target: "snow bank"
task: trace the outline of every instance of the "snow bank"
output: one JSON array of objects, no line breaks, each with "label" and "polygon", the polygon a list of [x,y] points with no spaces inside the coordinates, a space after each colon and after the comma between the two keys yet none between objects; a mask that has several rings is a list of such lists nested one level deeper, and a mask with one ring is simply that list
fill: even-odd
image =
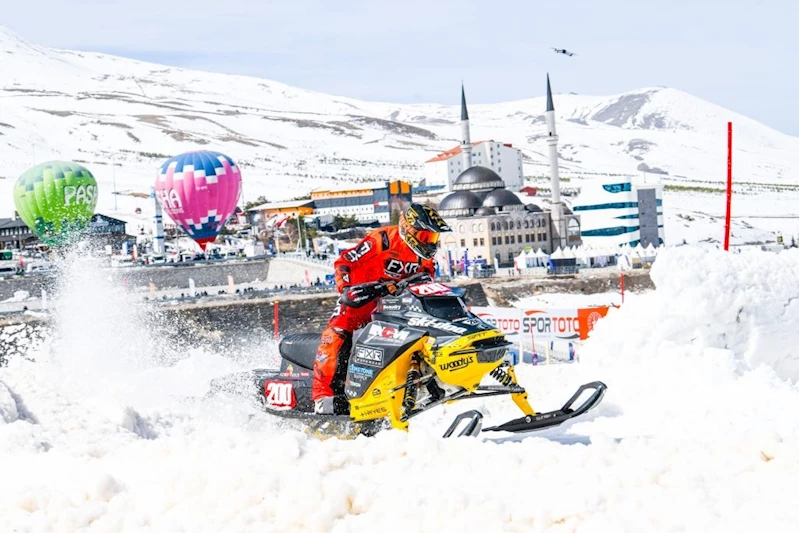
[{"label": "snow bank", "polygon": [[657,290],[633,301],[618,310],[611,309],[606,318],[598,322],[581,353],[584,371],[591,369],[605,380],[611,391],[605,410],[614,404],[624,415],[596,423],[615,434],[644,434],[697,443],[706,441],[708,446],[744,448],[768,447],[799,440],[799,424],[784,420],[782,410],[799,406],[799,397],[793,383],[799,376],[799,362],[796,351],[799,323],[799,249],[777,254],[761,252],[735,254],[684,247],[660,255],[651,274]]},{"label": "snow bank", "polygon": [[[621,305],[621,295],[619,291],[609,291],[607,292],[591,294],[571,293],[542,293],[537,295],[520,298],[512,303],[513,307],[526,309],[535,308],[541,308],[564,309],[597,306],[604,306]],[[625,295],[625,302],[635,299],[640,295],[627,291]]]},{"label": "snow bank", "polygon": [[698,361],[688,353],[707,348],[728,351],[731,363],[744,364],[746,369],[763,365],[774,370],[782,379],[799,379],[799,358],[796,353],[796,341],[799,322],[799,250],[791,249],[779,254],[763,252],[732,254],[714,250],[684,247],[677,250],[670,250],[660,256],[652,269],[651,276],[658,290],[642,298],[636,298],[619,310],[611,310],[607,319],[597,324],[591,347],[603,353],[613,351],[613,357],[602,357],[597,352],[597,359],[616,365],[650,364],[666,351],[679,348],[665,357],[678,367],[686,356],[694,364]]},{"label": "snow bank", "polygon": [[16,402],[8,389],[4,383],[0,380],[0,424],[8,424],[18,419],[18,412]]},{"label": "snow bank", "polygon": [[15,291],[14,296],[2,301],[10,303],[14,302],[23,302],[29,300],[31,297],[29,291]]},{"label": "snow bank", "polygon": [[36,360],[0,370],[0,379],[25,405],[26,419],[0,425],[0,531],[309,531],[482,531],[600,532],[609,531],[795,531],[792,487],[799,475],[799,395],[790,380],[797,376],[789,346],[799,340],[794,299],[799,288],[797,253],[736,255],[682,248],[662,254],[652,271],[658,290],[637,297],[599,322],[582,352],[580,364],[519,368],[519,375],[538,409],[557,407],[579,383],[600,378],[610,386],[605,402],[581,422],[524,437],[490,433],[480,439],[443,441],[443,423],[465,409],[482,408],[489,424],[518,416],[512,403],[498,399],[446,407],[414,419],[412,433],[387,432],[372,439],[316,440],[299,432],[296,425],[260,413],[252,404],[223,396],[202,398],[209,377],[234,370],[237,365],[223,354],[189,353],[179,361],[152,356],[135,366],[115,342],[148,335],[136,315],[123,316],[110,292],[98,282],[97,295],[83,294],[80,305],[95,306],[94,327],[106,330],[90,344],[62,328],[61,338]]}]

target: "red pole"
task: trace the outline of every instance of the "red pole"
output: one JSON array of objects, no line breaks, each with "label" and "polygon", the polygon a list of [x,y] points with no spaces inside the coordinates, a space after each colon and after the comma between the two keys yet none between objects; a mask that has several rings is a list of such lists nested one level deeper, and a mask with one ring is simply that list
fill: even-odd
[{"label": "red pole", "polygon": [[624,277],[623,273],[620,273],[620,280],[621,300],[622,305],[624,302],[624,296],[625,288],[624,281]]},{"label": "red pole", "polygon": [[279,339],[279,302],[276,300],[274,303],[274,338],[275,340]]},{"label": "red pole", "polygon": [[731,220],[731,208],[732,186],[732,122],[728,122],[728,150],[727,173],[727,186],[726,209],[725,234],[724,241],[724,250],[729,251],[729,244]]}]

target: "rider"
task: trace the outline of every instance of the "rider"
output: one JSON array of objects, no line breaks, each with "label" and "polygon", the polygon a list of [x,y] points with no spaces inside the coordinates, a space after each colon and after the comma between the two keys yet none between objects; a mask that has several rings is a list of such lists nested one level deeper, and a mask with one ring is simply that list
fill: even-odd
[{"label": "rider", "polygon": [[428,206],[414,203],[400,217],[398,226],[387,226],[372,231],[354,247],[344,251],[334,264],[337,289],[341,295],[326,329],[323,333],[315,360],[312,391],[315,413],[320,414],[349,414],[349,404],[343,392],[347,365],[350,353],[353,331],[368,322],[376,306],[375,298],[393,293],[395,287],[393,283],[418,272],[427,272],[432,279],[434,275],[433,258],[438,247],[439,233],[452,231],[436,210]]}]

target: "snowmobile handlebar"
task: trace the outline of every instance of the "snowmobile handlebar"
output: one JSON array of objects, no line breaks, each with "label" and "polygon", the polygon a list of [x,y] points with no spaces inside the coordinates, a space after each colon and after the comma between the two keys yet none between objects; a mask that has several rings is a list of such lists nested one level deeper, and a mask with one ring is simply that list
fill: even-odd
[{"label": "snowmobile handlebar", "polygon": [[351,286],[342,292],[342,303],[350,307],[357,308],[361,307],[373,300],[385,296],[398,294],[405,290],[408,285],[418,282],[425,278],[429,280],[432,279],[429,273],[425,272],[419,272],[399,281],[369,282]]},{"label": "snowmobile handlebar", "polygon": [[408,277],[396,282],[385,282],[386,285],[393,285],[395,288],[395,293],[400,292],[406,288],[411,284],[416,283],[420,281],[425,278],[431,282],[432,278],[428,272],[422,271],[423,272],[418,272]]},{"label": "snowmobile handlebar", "polygon": [[390,281],[374,282],[368,282],[361,284],[351,286],[350,289],[369,288],[373,288],[385,294],[395,294],[400,292],[405,289],[410,285],[419,282],[423,279],[431,280],[432,279],[429,273],[425,271],[414,274],[408,277],[398,281],[388,280]]}]

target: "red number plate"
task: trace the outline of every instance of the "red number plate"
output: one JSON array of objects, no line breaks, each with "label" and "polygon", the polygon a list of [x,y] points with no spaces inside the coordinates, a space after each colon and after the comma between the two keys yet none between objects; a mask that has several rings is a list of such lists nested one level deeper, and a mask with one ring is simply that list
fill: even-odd
[{"label": "red number plate", "polygon": [[276,409],[290,409],[295,407],[296,401],[292,383],[283,381],[266,381],[264,385],[264,393],[267,405],[271,408]]}]

